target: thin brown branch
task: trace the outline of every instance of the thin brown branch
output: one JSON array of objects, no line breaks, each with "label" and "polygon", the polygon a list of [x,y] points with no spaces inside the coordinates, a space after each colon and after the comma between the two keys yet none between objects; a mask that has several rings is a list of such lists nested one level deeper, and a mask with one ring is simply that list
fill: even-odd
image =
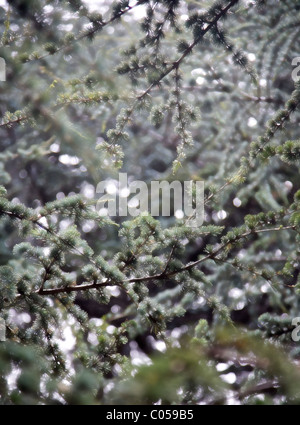
[{"label": "thin brown branch", "polygon": [[[122,283],[135,283],[148,281],[155,280],[160,280],[169,278],[179,273],[190,270],[192,268],[210,259],[214,259],[224,248],[228,246],[231,242],[227,242],[219,246],[216,250],[202,258],[198,260],[188,264],[181,268],[167,273],[166,270],[160,273],[154,275],[141,277],[131,278]],[[69,293],[75,291],[87,290],[91,289],[95,289],[103,287],[108,286],[107,280],[106,282],[95,283],[84,285],[72,286],[60,288],[54,288],[41,291],[43,292],[36,291],[40,295],[54,295],[60,293]],[[246,238],[251,235],[265,232],[285,230],[295,230],[295,226],[281,226],[273,228],[265,229],[260,229],[246,232],[239,236],[238,239]],[[119,284],[118,286],[124,289],[124,287]]]}]

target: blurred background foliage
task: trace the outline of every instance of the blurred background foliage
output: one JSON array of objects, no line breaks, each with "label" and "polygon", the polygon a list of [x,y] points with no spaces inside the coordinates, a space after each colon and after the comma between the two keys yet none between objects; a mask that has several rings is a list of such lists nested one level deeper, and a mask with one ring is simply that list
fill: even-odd
[{"label": "blurred background foliage", "polygon": [[[0,404],[298,404],[300,400],[300,345],[292,339],[293,319],[299,316],[299,227],[300,223],[299,160],[299,119],[300,85],[292,79],[292,60],[300,55],[300,2],[296,0],[217,1],[169,0],[106,1],[0,0],[0,57],[5,58],[7,79],[0,83],[0,316],[5,322],[6,341],[0,342]],[[129,180],[205,181],[205,221],[199,229],[189,227],[179,210],[171,217],[104,218],[98,214],[96,186],[105,179],[109,194],[117,192],[118,172],[127,172]]]}]

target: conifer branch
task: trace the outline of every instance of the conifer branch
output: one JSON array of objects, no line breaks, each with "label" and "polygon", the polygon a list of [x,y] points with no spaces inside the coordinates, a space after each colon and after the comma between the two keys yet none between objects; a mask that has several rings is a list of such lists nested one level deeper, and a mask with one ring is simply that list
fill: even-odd
[{"label": "conifer branch", "polygon": [[198,37],[187,47],[179,58],[175,61],[161,74],[159,78],[155,81],[141,94],[136,99],[140,100],[147,96],[155,86],[159,85],[162,80],[172,72],[179,68],[181,64],[185,59],[193,50],[210,30],[216,25],[218,21],[222,19],[227,14],[229,10],[239,2],[239,0],[231,0],[226,7],[220,11],[217,15],[206,27]]},{"label": "conifer branch", "polygon": [[[208,260],[212,259],[216,259],[219,253],[223,251],[226,247],[232,243],[232,240],[222,244],[216,249],[213,252],[198,260],[188,264],[178,269],[173,271],[167,272],[167,267],[160,273],[150,276],[131,278],[125,281],[124,283],[134,283],[159,280],[166,279],[170,278],[175,275],[189,270]],[[95,289],[102,288],[100,287],[108,286],[107,282],[102,282],[100,283],[95,283],[83,285],[64,287],[66,288],[53,288],[36,292],[40,295],[55,295],[59,293],[68,293],[76,291]],[[250,231],[245,232],[235,239],[237,240],[246,238],[251,235],[267,232],[286,230],[294,230],[297,228],[294,226],[281,226],[267,229],[254,229]]]},{"label": "conifer branch", "polygon": [[100,31],[107,26],[111,24],[136,7],[140,5],[139,1],[132,6],[128,5],[125,9],[120,11],[116,15],[111,17],[110,20],[97,22],[98,25],[86,32],[76,37],[68,42],[68,44],[60,46],[61,47],[56,47],[54,51],[48,53],[40,56],[27,59],[25,63],[33,62],[45,59],[48,57],[53,55],[66,49],[71,45],[79,42],[86,38],[92,38],[96,33]]}]

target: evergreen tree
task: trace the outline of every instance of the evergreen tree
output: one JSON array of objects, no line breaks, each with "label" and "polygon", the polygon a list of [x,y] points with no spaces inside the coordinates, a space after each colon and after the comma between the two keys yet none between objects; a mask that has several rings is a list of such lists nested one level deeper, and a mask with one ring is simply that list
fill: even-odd
[{"label": "evergreen tree", "polygon": [[[0,142],[0,380],[0,404],[228,404],[296,404],[300,402],[300,337],[299,262],[300,198],[299,177],[300,144],[299,137],[300,84],[294,59],[300,56],[300,0],[251,0],[135,0],[100,1],[76,0],[9,0],[0,2],[0,57],[6,61],[6,81],[0,82],[1,103]],[[104,217],[99,211],[97,184],[106,180],[114,190],[120,172],[127,172],[130,181],[205,181],[205,218],[202,226],[190,227],[190,217],[152,217],[149,213],[131,217]]]}]

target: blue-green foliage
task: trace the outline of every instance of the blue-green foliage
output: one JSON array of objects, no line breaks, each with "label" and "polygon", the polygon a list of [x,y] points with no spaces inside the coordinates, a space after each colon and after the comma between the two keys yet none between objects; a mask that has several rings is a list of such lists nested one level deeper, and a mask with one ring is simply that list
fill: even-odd
[{"label": "blue-green foliage", "polygon": [[[9,0],[1,8],[0,56],[7,62],[7,82],[1,82],[0,167],[0,317],[5,323],[5,341],[0,341],[0,404],[22,404],[183,403],[228,403],[228,395],[239,403],[300,403],[299,342],[292,340],[293,319],[299,315],[300,259],[299,121],[300,83],[292,80],[292,59],[300,55],[300,1],[224,0],[219,1],[149,0],[103,2],[96,11],[80,0]],[[119,168],[133,180],[205,181],[205,220],[201,227],[189,227],[189,218],[155,217],[147,213],[134,218],[107,218],[99,215],[95,187],[100,180],[116,181]],[[226,380],[226,373],[235,374],[235,384]]]}]

